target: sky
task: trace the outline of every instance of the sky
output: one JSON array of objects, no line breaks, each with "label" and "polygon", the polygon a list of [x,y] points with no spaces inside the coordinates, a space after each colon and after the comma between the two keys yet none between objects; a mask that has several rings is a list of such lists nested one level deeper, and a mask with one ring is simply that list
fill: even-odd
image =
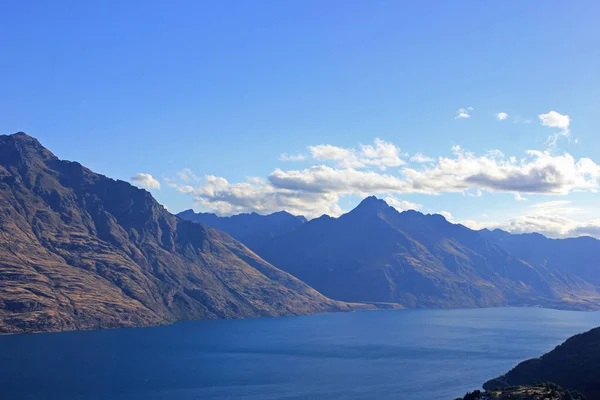
[{"label": "sky", "polygon": [[95,171],[147,189],[173,213],[191,208],[226,215],[253,211],[263,214],[283,210],[313,218],[325,213],[336,216],[352,209],[364,196],[375,194],[396,208],[443,214],[448,220],[475,228],[502,228],[514,232],[540,232],[553,237],[589,235],[600,237],[599,179],[600,175],[600,24],[600,3],[593,1],[360,1],[356,0],[224,1],[24,1],[0,1],[0,135],[26,131],[62,159],[76,160]]}]

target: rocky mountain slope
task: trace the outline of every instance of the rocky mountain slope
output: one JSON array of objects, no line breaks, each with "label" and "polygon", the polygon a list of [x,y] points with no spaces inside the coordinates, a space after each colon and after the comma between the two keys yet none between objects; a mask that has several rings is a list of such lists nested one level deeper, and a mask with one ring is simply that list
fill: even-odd
[{"label": "rocky mountain slope", "polygon": [[348,309],[349,305],[330,300],[299,280],[269,264],[227,234],[175,217],[155,201],[149,192],[95,173],[76,162],[60,160],[33,138],[23,133],[0,136],[0,333],[30,332],[160,324],[182,319],[231,318],[301,314]]},{"label": "rocky mountain slope", "polygon": [[600,302],[598,279],[581,271],[595,271],[597,263],[590,263],[585,267],[557,269],[547,264],[529,262],[517,256],[496,241],[464,226],[450,223],[439,215],[424,215],[415,211],[398,212],[381,200],[370,196],[352,211],[338,218],[322,217],[305,223],[288,233],[276,237],[264,246],[256,249],[257,253],[267,261],[299,278],[331,298],[347,301],[382,302],[399,303],[407,307],[467,307],[540,305],[551,307],[575,309],[598,309]]},{"label": "rocky mountain slope", "polygon": [[506,374],[485,383],[484,388],[490,390],[501,389],[509,386],[520,385],[529,385],[539,382],[553,382],[567,389],[575,390],[583,394],[589,399],[600,399],[600,328],[596,328],[585,333],[573,336],[550,352],[538,358],[524,361]]},{"label": "rocky mountain slope", "polygon": [[262,248],[275,237],[290,232],[307,221],[303,216],[295,216],[287,212],[283,211],[266,215],[260,215],[256,213],[234,215],[229,217],[220,217],[211,213],[196,213],[190,209],[177,214],[180,218],[201,223],[205,225],[225,232],[243,243],[252,250],[256,250]]}]

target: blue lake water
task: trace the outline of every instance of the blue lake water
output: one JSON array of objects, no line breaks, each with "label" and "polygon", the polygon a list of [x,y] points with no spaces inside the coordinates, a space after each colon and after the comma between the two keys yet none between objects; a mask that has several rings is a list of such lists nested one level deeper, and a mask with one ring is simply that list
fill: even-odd
[{"label": "blue lake water", "polygon": [[600,325],[600,313],[571,312],[531,308],[498,308],[463,310],[397,310],[344,313],[299,317],[183,322],[163,327],[9,336],[0,337],[0,399],[144,399],[381,399],[450,400],[480,386],[486,380],[505,372],[521,360],[541,355],[572,335]]}]

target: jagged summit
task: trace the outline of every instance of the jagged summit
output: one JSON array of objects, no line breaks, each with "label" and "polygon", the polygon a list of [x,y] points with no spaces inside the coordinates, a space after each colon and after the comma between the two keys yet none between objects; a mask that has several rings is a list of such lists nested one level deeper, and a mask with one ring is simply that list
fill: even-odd
[{"label": "jagged summit", "polygon": [[19,164],[23,166],[31,166],[50,159],[58,159],[55,155],[40,144],[38,140],[23,132],[19,132],[9,135],[0,135],[0,157],[1,165],[15,165]]},{"label": "jagged summit", "polygon": [[281,211],[265,215],[261,215],[255,212],[222,217],[212,213],[196,213],[192,210],[186,210],[176,215],[183,219],[204,224],[211,227],[224,231],[243,243],[251,249],[255,251],[260,248],[274,237],[289,232],[307,221],[305,217],[301,216],[295,216],[286,211]]},{"label": "jagged summit", "polygon": [[377,210],[386,209],[390,207],[385,200],[377,198],[376,196],[368,196],[361,201],[353,210],[364,209]]}]

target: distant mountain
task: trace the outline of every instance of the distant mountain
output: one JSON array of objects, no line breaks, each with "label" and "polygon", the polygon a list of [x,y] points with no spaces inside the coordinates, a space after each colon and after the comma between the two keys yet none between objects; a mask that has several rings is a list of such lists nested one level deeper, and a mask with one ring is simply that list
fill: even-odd
[{"label": "distant mountain", "polygon": [[577,275],[578,271],[593,269],[596,263],[570,271],[566,268],[558,270],[524,261],[493,240],[464,226],[450,223],[440,215],[424,215],[415,211],[399,212],[374,196],[364,200],[352,211],[338,218],[324,216],[305,223],[288,233],[278,236],[257,251],[259,255],[279,268],[289,272],[331,298],[347,301],[376,302],[394,302],[409,307],[467,307],[540,305],[552,307],[580,309],[598,309],[600,296],[594,279]]},{"label": "distant mountain", "polygon": [[0,332],[30,332],[160,324],[182,319],[225,318],[290,315],[349,309],[349,305],[330,300],[294,277],[270,265],[225,233],[172,216],[147,192],[122,181],[116,181],[93,172],[78,163],[60,160],[33,138],[23,133],[0,136]]},{"label": "distant mountain", "polygon": [[524,261],[537,268],[544,268],[554,271],[558,274],[569,274],[573,273],[587,282],[591,283],[598,287],[600,286],[600,241],[591,237],[584,237],[561,239],[551,239],[537,233],[525,234],[511,234],[501,230],[497,229],[493,231],[485,230],[479,231],[485,238],[497,244]]},{"label": "distant mountain", "polygon": [[567,389],[577,390],[590,399],[600,399],[600,328],[596,328],[585,333],[573,336],[550,352],[538,358],[522,362],[506,374],[484,384],[485,389],[492,390],[517,385],[529,385],[539,382],[553,382]]},{"label": "distant mountain", "polygon": [[230,217],[220,217],[211,213],[196,213],[190,209],[177,214],[180,218],[187,220],[201,223],[205,225],[225,232],[243,243],[252,250],[260,249],[275,237],[290,232],[307,221],[303,216],[295,216],[287,212],[283,211],[267,215],[260,215],[256,213],[234,215]]}]

